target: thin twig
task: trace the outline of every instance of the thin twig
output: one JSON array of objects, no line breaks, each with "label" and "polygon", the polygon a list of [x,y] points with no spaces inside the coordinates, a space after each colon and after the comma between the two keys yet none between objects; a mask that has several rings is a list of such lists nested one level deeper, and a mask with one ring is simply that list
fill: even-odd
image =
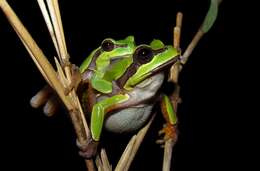
[{"label": "thin twig", "polygon": [[217,17],[218,13],[218,6],[221,4],[222,0],[211,0],[210,6],[208,11],[201,26],[198,30],[190,44],[188,46],[183,55],[181,59],[181,63],[184,64],[186,63],[189,57],[196,46],[201,38],[203,37],[203,35],[209,31],[213,25]]}]

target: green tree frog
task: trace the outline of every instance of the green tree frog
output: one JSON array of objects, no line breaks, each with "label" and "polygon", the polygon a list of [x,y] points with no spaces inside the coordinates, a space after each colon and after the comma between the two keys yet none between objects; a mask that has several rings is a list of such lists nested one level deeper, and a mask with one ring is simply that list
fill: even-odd
[{"label": "green tree frog", "polygon": [[91,157],[95,154],[97,145],[100,138],[103,127],[114,132],[126,132],[136,130],[143,126],[151,115],[154,105],[159,102],[161,103],[162,112],[169,124],[170,136],[176,137],[176,130],[175,126],[177,122],[177,118],[172,104],[169,98],[164,94],[160,90],[165,78],[165,73],[180,57],[179,51],[171,46],[166,46],[159,40],[153,40],[149,45],[143,44],[136,46],[133,36],[129,36],[125,39],[116,41],[112,39],[105,39],[98,48],[93,51],[80,66],[80,70],[82,82],[78,89],[83,107],[86,114],[90,121],[91,140],[85,145],[79,145],[81,150],[80,155],[87,158]]}]

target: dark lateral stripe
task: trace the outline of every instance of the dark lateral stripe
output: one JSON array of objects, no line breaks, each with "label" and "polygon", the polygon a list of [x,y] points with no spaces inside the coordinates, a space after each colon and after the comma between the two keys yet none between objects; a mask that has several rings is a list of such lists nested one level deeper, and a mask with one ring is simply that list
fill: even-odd
[{"label": "dark lateral stripe", "polygon": [[95,53],[93,56],[93,57],[88,67],[89,68],[94,68],[96,65],[96,63],[95,63],[97,59],[100,55],[102,51],[102,50],[100,47]]},{"label": "dark lateral stripe", "polygon": [[138,63],[134,62],[128,67],[128,68],[122,76],[117,80],[116,81],[117,85],[122,89],[129,78],[136,73],[138,67],[139,67]]},{"label": "dark lateral stripe", "polygon": [[[144,64],[140,64],[137,59],[133,56],[133,62],[128,68],[124,74],[116,81],[119,87],[122,88],[123,88],[128,79],[129,78],[134,75],[139,67]],[[167,49],[167,47],[165,47],[155,50],[153,50],[153,54],[154,56],[158,54],[159,53],[161,53]],[[146,62],[147,64],[148,63],[153,59],[151,58],[150,60]]]}]

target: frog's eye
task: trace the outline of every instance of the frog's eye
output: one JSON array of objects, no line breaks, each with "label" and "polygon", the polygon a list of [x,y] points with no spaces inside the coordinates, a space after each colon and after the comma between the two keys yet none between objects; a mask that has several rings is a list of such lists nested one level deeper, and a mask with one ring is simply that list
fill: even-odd
[{"label": "frog's eye", "polygon": [[153,57],[153,52],[151,48],[150,47],[142,46],[137,49],[136,50],[134,56],[134,58],[140,62],[141,63],[146,63],[150,61]]},{"label": "frog's eye", "polygon": [[114,42],[113,42],[110,40],[104,40],[102,43],[101,47],[103,50],[108,52],[113,50],[115,46]]}]

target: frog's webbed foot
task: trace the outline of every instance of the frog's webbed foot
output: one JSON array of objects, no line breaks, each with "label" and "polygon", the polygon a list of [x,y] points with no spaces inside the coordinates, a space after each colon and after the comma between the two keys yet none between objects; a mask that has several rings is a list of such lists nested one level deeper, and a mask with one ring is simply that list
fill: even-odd
[{"label": "frog's webbed foot", "polygon": [[79,69],[76,65],[72,64],[71,67],[71,76],[72,74],[71,82],[65,89],[65,95],[68,95],[73,89],[76,90],[77,90],[78,87],[82,80],[81,74]]},{"label": "frog's webbed foot", "polygon": [[92,138],[85,144],[80,144],[78,140],[77,141],[77,145],[80,150],[79,153],[80,156],[87,159],[91,158],[95,156],[97,152],[98,143],[100,142],[96,141],[95,142]]},{"label": "frog's webbed foot", "polygon": [[174,144],[176,142],[178,137],[178,133],[177,126],[169,123],[165,123],[167,124],[164,124],[162,129],[158,132],[159,136],[161,136],[163,137],[159,139],[155,142],[158,144],[162,145],[163,148],[164,143],[168,140],[170,139],[173,140]]}]

